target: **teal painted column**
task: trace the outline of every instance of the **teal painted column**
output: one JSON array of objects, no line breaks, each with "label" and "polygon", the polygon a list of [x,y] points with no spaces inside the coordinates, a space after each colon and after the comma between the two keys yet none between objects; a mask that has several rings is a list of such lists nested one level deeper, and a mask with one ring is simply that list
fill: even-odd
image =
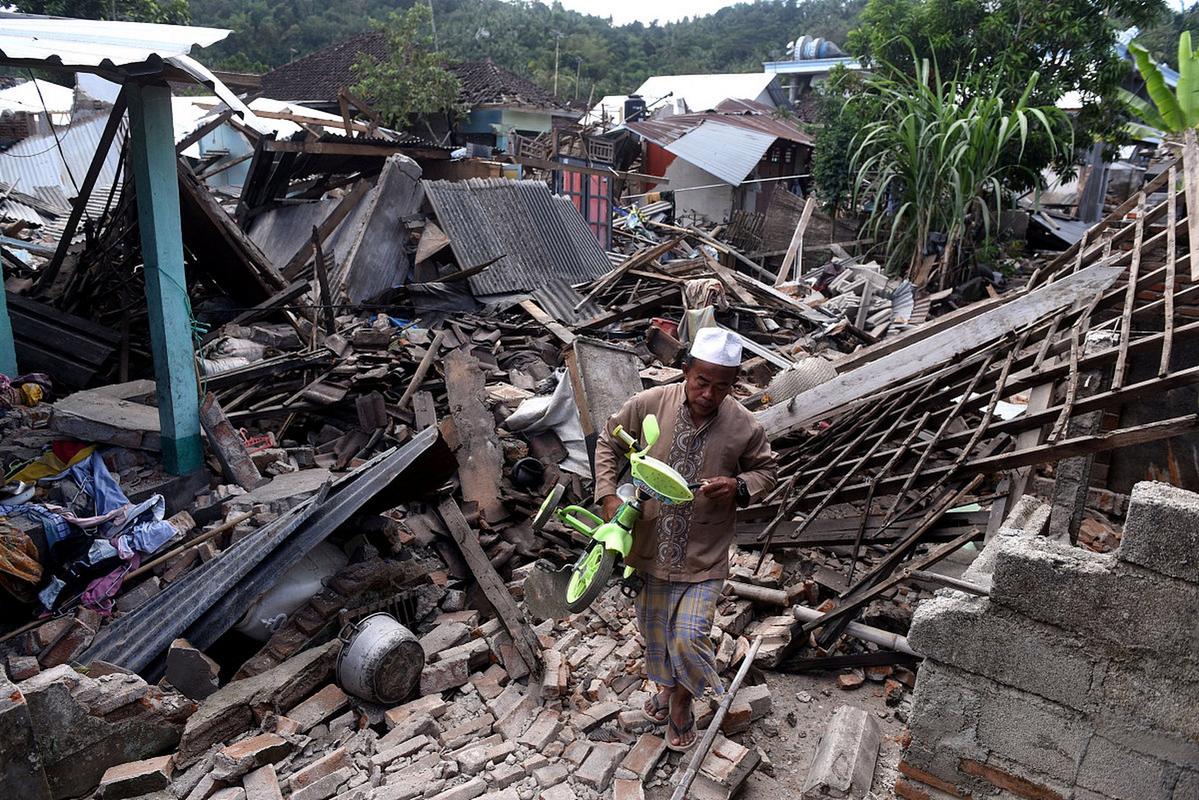
[{"label": "teal painted column", "polygon": [[17,374],[17,367],[13,333],[7,307],[6,295],[3,288],[3,266],[0,262],[0,373],[14,378]]},{"label": "teal painted column", "polygon": [[166,85],[130,84],[128,112],[130,121],[130,159],[134,174],[156,384],[164,465],[169,474],[184,475],[201,467],[202,459],[197,386],[184,267],[179,194],[170,91]]}]

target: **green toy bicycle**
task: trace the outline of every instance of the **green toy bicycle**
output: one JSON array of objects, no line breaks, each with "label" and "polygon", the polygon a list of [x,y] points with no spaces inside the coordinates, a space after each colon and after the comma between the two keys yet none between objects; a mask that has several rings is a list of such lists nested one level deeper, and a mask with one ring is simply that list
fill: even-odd
[{"label": "green toy bicycle", "polygon": [[[626,449],[626,457],[630,460],[633,491],[619,493],[623,501],[611,521],[606,522],[594,512],[576,505],[557,507],[566,488],[558,484],[545,499],[532,522],[533,529],[539,531],[553,518],[588,538],[592,541],[571,567],[565,587],[565,608],[573,614],[588,607],[605,589],[618,564],[627,558],[632,546],[634,528],[642,513],[642,504],[651,498],[666,504],[688,503],[694,499],[692,488],[682,476],[668,464],[647,454],[661,434],[655,415],[647,415],[642,422],[642,433],[646,443],[644,449],[637,450],[637,441],[618,425],[612,434]],[[626,594],[636,594],[634,569],[626,564],[623,569]]]}]

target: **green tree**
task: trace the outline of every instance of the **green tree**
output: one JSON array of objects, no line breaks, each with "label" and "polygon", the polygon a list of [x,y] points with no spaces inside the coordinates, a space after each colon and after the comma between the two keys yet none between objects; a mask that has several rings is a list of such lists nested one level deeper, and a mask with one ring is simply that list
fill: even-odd
[{"label": "green tree", "polygon": [[[1041,76],[1028,100],[1031,105],[1052,105],[1069,92],[1077,92],[1082,104],[1073,121],[1076,140],[1087,143],[1095,138],[1111,142],[1122,141],[1124,120],[1110,110],[1118,104],[1117,91],[1129,68],[1114,50],[1116,29],[1111,20],[1118,18],[1126,25],[1150,24],[1162,14],[1163,0],[904,0],[869,0],[857,28],[849,35],[850,50],[868,60],[881,60],[913,72],[918,61],[935,56],[944,74],[982,73],[1002,87],[1024,86],[1033,71]],[[1069,171],[1075,155],[1052,146],[1046,136],[1038,135],[1028,142],[1022,157],[1024,164],[1034,169],[1050,164],[1055,151],[1057,168]]]},{"label": "green tree", "polygon": [[849,101],[867,103],[870,120],[855,137],[851,167],[856,172],[855,189],[857,199],[867,201],[871,211],[865,230],[885,245],[889,268],[921,285],[928,281],[935,266],[924,253],[932,233],[946,236],[939,271],[941,288],[952,282],[954,268],[965,261],[964,246],[978,234],[984,246],[1009,194],[1005,187],[1014,183],[1040,183],[1040,174],[1023,162],[1023,152],[1033,130],[1040,129],[1054,144],[1051,119],[1062,114],[1056,107],[1031,105],[1040,76],[1034,70],[1025,80],[1022,93],[1010,99],[1001,85],[982,74],[944,80],[929,59],[913,59],[914,71],[876,60],[876,68],[865,80],[864,91]]},{"label": "green tree", "polygon": [[[856,175],[851,167],[852,147],[854,139],[878,109],[870,110],[871,98],[865,92],[864,75],[837,66],[824,87],[817,88],[817,105],[812,167],[812,175],[817,195],[826,211],[835,216],[852,196]],[[849,97],[857,98],[854,102],[846,102]]]},{"label": "green tree", "polygon": [[1130,43],[1130,49],[1153,105],[1124,89],[1120,89],[1120,96],[1132,114],[1139,118],[1143,124],[1134,129],[1139,133],[1158,133],[1177,134],[1199,126],[1199,54],[1192,47],[1192,39],[1189,31],[1185,31],[1178,37],[1177,58],[1179,76],[1176,92],[1170,90],[1157,64],[1153,61],[1149,51],[1137,42]]},{"label": "green tree", "polygon": [[358,81],[353,88],[354,92],[370,100],[382,116],[392,125],[405,128],[410,118],[444,112],[456,112],[461,110],[458,98],[461,86],[457,78],[442,66],[442,59],[432,50],[431,15],[427,6],[418,4],[403,12],[392,12],[386,23],[377,25],[388,37],[390,56],[382,61],[368,55],[361,58],[354,64],[354,72]]},{"label": "green tree", "polygon": [[188,0],[120,0],[18,0],[13,5],[23,13],[90,19],[175,24],[190,24],[190,10]]}]

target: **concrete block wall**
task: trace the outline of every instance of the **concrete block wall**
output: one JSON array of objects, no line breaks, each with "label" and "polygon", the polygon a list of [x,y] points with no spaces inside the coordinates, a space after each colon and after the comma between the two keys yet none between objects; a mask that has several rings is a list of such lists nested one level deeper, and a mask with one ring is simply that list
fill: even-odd
[{"label": "concrete block wall", "polygon": [[985,569],[970,575],[972,581],[989,583],[989,598],[945,590],[917,608],[908,641],[923,656],[896,794],[910,800],[945,800],[949,798],[1028,798],[1032,800],[1194,800],[1199,797],[1199,495],[1161,483],[1137,483],[1130,497],[1122,544],[1113,554],[1098,554],[1049,540],[1021,528],[1004,528],[986,548]]}]

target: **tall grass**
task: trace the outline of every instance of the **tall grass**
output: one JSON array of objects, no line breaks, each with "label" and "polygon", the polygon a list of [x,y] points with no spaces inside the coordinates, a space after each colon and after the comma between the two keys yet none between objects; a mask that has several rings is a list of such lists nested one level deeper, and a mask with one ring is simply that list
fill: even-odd
[{"label": "tall grass", "polygon": [[[855,174],[854,202],[870,201],[871,207],[866,226],[867,235],[886,243],[887,268],[924,286],[937,273],[942,288],[950,282],[966,237],[978,231],[989,240],[1007,198],[1005,183],[1018,177],[1040,186],[1040,175],[1032,175],[1019,161],[1034,125],[1042,128],[1056,155],[1061,145],[1051,120],[1062,113],[1054,108],[1032,107],[1027,102],[1039,76],[1033,72],[1017,101],[1006,100],[1004,90],[984,91],[979,76],[944,80],[931,62],[917,59],[914,74],[881,63],[867,81],[862,101],[877,109],[875,119],[864,126],[854,139],[851,169]],[[932,233],[943,233],[946,239],[940,257],[925,254]]]}]

